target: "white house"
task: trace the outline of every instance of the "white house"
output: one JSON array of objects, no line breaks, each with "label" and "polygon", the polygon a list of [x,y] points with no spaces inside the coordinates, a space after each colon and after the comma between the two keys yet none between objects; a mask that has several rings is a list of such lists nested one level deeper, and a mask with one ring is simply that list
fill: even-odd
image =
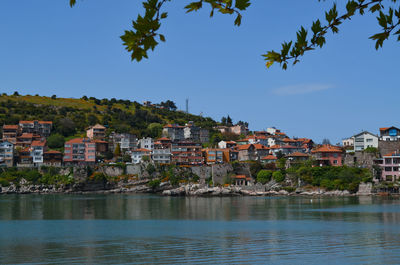
[{"label": "white house", "polygon": [[378,148],[378,143],[379,137],[367,131],[364,131],[360,133],[355,135],[352,137],[354,142],[354,151],[362,151],[366,149],[368,147],[373,147]]},{"label": "white house", "polygon": [[143,138],[138,141],[138,144],[140,148],[145,149],[152,150],[154,147],[154,143],[153,138],[147,137],[148,138]]},{"label": "white house", "polygon": [[131,157],[132,163],[137,164],[141,162],[143,157],[146,156],[150,158],[151,150],[146,149],[142,148],[134,150],[131,153]]},{"label": "white house", "polygon": [[346,138],[342,140],[342,145],[343,147],[354,146],[354,138],[352,137],[348,138]]},{"label": "white house", "polygon": [[33,161],[34,165],[36,165],[38,166],[43,164],[43,155],[46,150],[46,140],[35,140],[37,141],[33,141],[31,145],[31,154]]},{"label": "white house", "polygon": [[386,141],[398,141],[400,138],[400,129],[396,127],[392,126],[390,127],[388,127],[380,128],[380,134],[381,140]]},{"label": "white house", "polygon": [[13,165],[13,158],[14,154],[13,149],[14,151],[14,145],[10,142],[6,141],[2,141],[1,143],[0,141],[0,166],[3,165],[7,166],[8,167],[12,167]]}]

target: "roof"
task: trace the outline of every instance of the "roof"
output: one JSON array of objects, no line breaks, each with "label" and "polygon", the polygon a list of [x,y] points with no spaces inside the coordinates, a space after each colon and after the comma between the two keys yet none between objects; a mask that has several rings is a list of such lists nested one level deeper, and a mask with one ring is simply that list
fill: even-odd
[{"label": "roof", "polygon": [[286,156],[289,157],[308,157],[310,156],[304,153],[299,152],[295,152]]},{"label": "roof", "polygon": [[24,133],[20,136],[18,137],[20,138],[33,138],[34,137],[33,133]]},{"label": "roof", "polygon": [[237,176],[232,176],[233,179],[242,179],[251,180],[251,178],[244,175],[235,175]]},{"label": "roof", "polygon": [[40,121],[34,120],[32,121],[19,121],[20,124],[25,124],[34,123],[36,121],[41,124],[51,124],[54,122],[50,121]]},{"label": "roof", "polygon": [[163,128],[184,128],[184,126],[182,126],[175,124],[166,124],[168,125],[164,125]]},{"label": "roof", "polygon": [[108,144],[108,142],[106,141],[96,139],[94,140],[93,141],[93,142],[98,143]]},{"label": "roof", "polygon": [[367,131],[363,131],[359,133],[354,135],[354,136],[351,137],[356,137],[363,134],[367,134],[366,133],[374,136],[378,138],[378,136],[374,134]]},{"label": "roof", "polygon": [[19,127],[19,125],[3,125],[3,129],[18,129]]},{"label": "roof", "polygon": [[51,150],[44,152],[44,154],[63,154],[59,151],[54,150]]},{"label": "roof", "polygon": [[41,141],[37,140],[36,140],[32,141],[31,147],[32,146],[45,146],[46,144],[46,140]]},{"label": "roof", "polygon": [[394,128],[398,130],[400,130],[399,128],[392,126],[390,127],[383,127],[378,129],[381,131],[385,131],[389,129]]},{"label": "roof", "polygon": [[237,147],[239,151],[240,150],[246,150],[250,148],[250,146],[254,146],[256,148],[254,149],[261,150],[259,149],[268,150],[269,148],[261,144],[246,144],[244,145],[240,145]]},{"label": "roof", "polygon": [[157,139],[157,141],[171,141],[171,139],[166,137],[162,137],[162,138]]},{"label": "roof", "polygon": [[97,124],[88,128],[91,129],[105,129],[107,128],[99,124]]},{"label": "roof", "polygon": [[83,143],[84,140],[89,140],[89,138],[76,138],[72,139],[64,143],[67,144],[82,143]]},{"label": "roof", "polygon": [[138,148],[140,149],[136,149],[131,152],[151,152],[151,150],[143,148]]},{"label": "roof", "polygon": [[399,151],[393,151],[393,152],[383,155],[383,157],[394,156],[400,156],[400,155]]},{"label": "roof", "polygon": [[277,160],[278,158],[276,156],[272,155],[268,155],[266,156],[261,158],[261,160]]},{"label": "roof", "polygon": [[319,147],[313,150],[312,149],[312,153],[342,153],[342,149],[340,147],[329,145],[323,145]]}]

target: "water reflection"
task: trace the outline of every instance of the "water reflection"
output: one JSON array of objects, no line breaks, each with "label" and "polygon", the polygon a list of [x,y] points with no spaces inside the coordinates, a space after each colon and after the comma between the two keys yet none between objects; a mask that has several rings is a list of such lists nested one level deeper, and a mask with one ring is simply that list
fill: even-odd
[{"label": "water reflection", "polygon": [[286,197],[281,198],[247,197],[217,198],[184,198],[137,195],[11,195],[0,197],[0,263],[37,263],[44,264],[75,263],[79,264],[108,263],[166,264],[171,263],[223,263],[252,264],[259,263],[292,264],[399,264],[400,230],[398,226],[400,215],[400,203],[397,199],[369,197],[321,198]]}]

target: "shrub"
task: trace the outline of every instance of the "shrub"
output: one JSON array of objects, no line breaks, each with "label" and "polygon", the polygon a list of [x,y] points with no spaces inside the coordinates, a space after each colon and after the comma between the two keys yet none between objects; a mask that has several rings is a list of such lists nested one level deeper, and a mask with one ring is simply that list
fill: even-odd
[{"label": "shrub", "polygon": [[156,170],[153,164],[151,164],[151,163],[147,165],[146,170],[150,176],[151,175],[156,171]]},{"label": "shrub", "polygon": [[47,143],[48,147],[53,148],[62,148],[64,145],[65,141],[64,137],[60,134],[53,134],[47,138]]},{"label": "shrub", "polygon": [[7,179],[0,178],[0,186],[7,187],[10,185],[9,181],[5,180]]},{"label": "shrub", "polygon": [[272,175],[273,179],[277,182],[281,182],[284,181],[285,177],[282,173],[283,172],[277,171],[275,171]]},{"label": "shrub", "polygon": [[155,189],[159,187],[161,183],[162,182],[158,179],[154,179],[154,180],[149,181],[148,186],[154,190]]},{"label": "shrub", "polygon": [[263,184],[264,184],[270,181],[272,176],[272,171],[268,170],[260,170],[257,175],[257,182],[259,182]]}]

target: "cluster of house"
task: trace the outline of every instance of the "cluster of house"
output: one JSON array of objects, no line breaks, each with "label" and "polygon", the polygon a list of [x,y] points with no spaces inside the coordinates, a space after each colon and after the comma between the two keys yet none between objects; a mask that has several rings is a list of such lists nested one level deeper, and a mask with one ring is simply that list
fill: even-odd
[{"label": "cluster of house", "polygon": [[[342,141],[342,146],[327,145],[315,145],[313,141],[307,138],[290,138],[278,129],[272,127],[262,131],[256,131],[250,134],[248,129],[244,125],[226,126],[219,126],[214,128],[224,134],[231,134],[245,136],[242,140],[230,141],[221,140],[216,148],[203,148],[203,144],[209,142],[209,130],[196,126],[193,122],[189,122],[184,126],[170,124],[163,126],[162,137],[158,139],[147,137],[139,139],[134,135],[127,133],[116,133],[106,134],[107,128],[98,124],[87,128],[86,137],[71,139],[65,142],[63,152],[48,149],[46,140],[52,129],[52,121],[21,121],[16,125],[3,125],[3,136],[0,142],[0,165],[6,166],[31,167],[44,165],[51,166],[86,164],[94,164],[99,161],[99,157],[105,157],[106,153],[114,152],[118,148],[120,154],[130,156],[131,163],[138,164],[146,157],[156,163],[165,164],[174,164],[184,166],[196,166],[206,164],[214,164],[227,163],[235,161],[259,161],[263,163],[275,163],[279,157],[285,157],[289,163],[307,160],[311,158],[320,166],[328,165],[339,166],[344,165],[345,157],[353,154],[362,152],[368,148],[382,148],[389,151],[379,157],[374,159],[373,163],[381,167],[383,180],[400,180],[400,129],[394,127],[380,128],[380,136],[364,131]],[[358,156],[354,156],[354,166]]]}]

